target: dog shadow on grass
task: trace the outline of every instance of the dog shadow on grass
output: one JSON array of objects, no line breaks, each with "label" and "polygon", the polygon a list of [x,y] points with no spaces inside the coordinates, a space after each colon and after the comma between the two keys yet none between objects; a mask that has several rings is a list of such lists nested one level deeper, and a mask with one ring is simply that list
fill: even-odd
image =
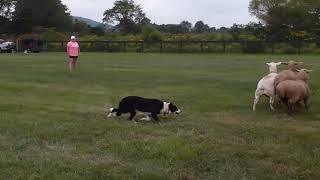
[{"label": "dog shadow on grass", "polygon": [[150,117],[150,119],[145,119],[145,115],[141,114],[137,114],[134,118],[133,120],[129,120],[130,115],[128,114],[123,114],[122,116],[118,117],[107,117],[106,115],[106,119],[109,119],[117,121],[127,122],[131,122],[135,124],[159,124],[159,125],[176,121],[180,120],[178,119],[180,118],[176,115],[160,115],[159,118],[161,120],[157,121],[155,120]]}]

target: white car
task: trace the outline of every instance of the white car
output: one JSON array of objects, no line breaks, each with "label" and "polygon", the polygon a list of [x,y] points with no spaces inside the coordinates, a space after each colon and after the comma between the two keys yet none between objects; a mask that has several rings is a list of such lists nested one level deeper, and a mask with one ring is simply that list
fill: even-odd
[{"label": "white car", "polygon": [[14,51],[15,49],[15,43],[13,42],[4,42],[0,44],[0,51],[1,53],[4,52],[10,53]]}]

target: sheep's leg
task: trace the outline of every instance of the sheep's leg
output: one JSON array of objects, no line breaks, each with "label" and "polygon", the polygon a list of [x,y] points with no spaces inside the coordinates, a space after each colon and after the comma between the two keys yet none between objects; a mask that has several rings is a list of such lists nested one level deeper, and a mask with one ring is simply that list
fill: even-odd
[{"label": "sheep's leg", "polygon": [[271,110],[275,111],[274,110],[274,107],[273,106],[275,98],[274,96],[270,96],[270,106]]},{"label": "sheep's leg", "polygon": [[255,98],[253,107],[253,111],[257,110],[256,109],[256,106],[259,101],[260,97],[263,93],[264,92],[260,91],[257,90],[255,94]]},{"label": "sheep's leg", "polygon": [[287,98],[281,98],[281,101],[288,107],[289,107],[288,100]]},{"label": "sheep's leg", "polygon": [[289,103],[288,106],[288,115],[291,116],[293,115],[293,104]]},{"label": "sheep's leg", "polygon": [[309,105],[308,98],[306,98],[304,100],[304,104],[307,111],[309,109]]},{"label": "sheep's leg", "polygon": [[295,114],[295,108],[296,102],[292,99],[290,99],[286,102],[288,102],[289,111],[289,115],[292,116],[293,114],[294,112]]}]

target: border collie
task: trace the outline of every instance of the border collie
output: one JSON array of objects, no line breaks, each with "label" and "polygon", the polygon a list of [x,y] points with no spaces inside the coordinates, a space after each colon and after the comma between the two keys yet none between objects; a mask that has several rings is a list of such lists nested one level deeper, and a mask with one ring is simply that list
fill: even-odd
[{"label": "border collie", "polygon": [[150,120],[150,115],[154,120],[159,121],[158,115],[161,114],[180,114],[182,111],[176,107],[173,103],[169,103],[156,99],[149,99],[136,96],[129,96],[124,98],[120,101],[119,106],[118,108],[111,108],[108,117],[118,117],[126,113],[130,113],[130,115],[129,120],[133,120],[138,111],[144,113],[146,117],[140,120]]}]

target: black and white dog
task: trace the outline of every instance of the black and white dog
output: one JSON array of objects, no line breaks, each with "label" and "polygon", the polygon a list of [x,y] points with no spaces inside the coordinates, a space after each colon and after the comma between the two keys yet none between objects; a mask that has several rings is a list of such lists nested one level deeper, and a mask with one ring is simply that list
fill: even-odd
[{"label": "black and white dog", "polygon": [[150,115],[154,120],[159,121],[158,115],[161,114],[180,114],[182,111],[176,107],[176,106],[171,103],[167,103],[157,99],[149,99],[136,96],[129,96],[124,98],[120,101],[119,106],[118,108],[111,108],[108,117],[116,117],[121,116],[121,115],[126,113],[130,113],[130,115],[129,120],[133,120],[133,119],[137,113],[138,112],[144,113],[146,117],[140,120],[150,120]]}]

